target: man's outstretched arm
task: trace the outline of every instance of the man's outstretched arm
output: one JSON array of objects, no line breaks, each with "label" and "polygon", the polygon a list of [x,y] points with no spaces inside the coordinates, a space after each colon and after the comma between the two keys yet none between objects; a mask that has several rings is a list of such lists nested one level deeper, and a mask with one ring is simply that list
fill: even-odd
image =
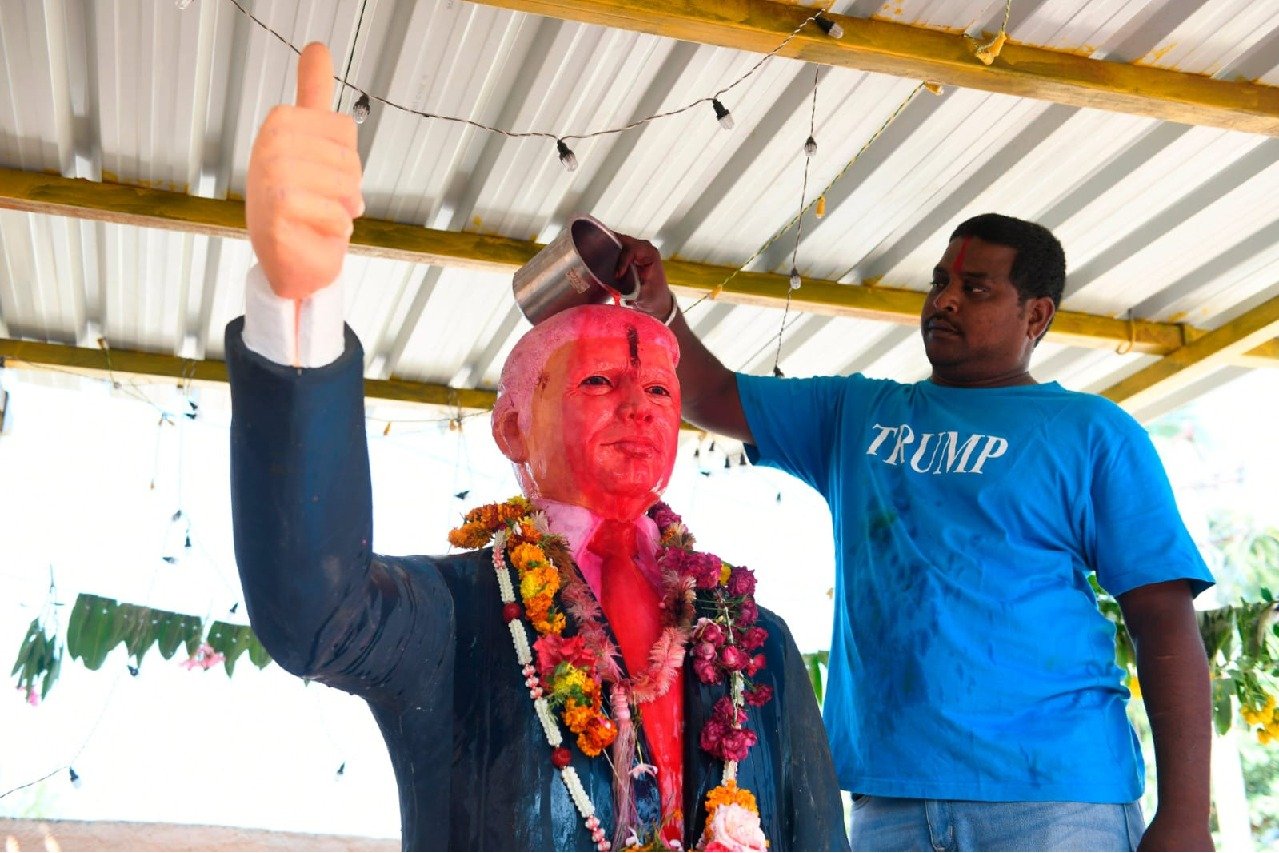
[{"label": "man's outstretched arm", "polygon": [[753,444],[752,435],[741,404],[735,374],[723,365],[694,334],[676,303],[665,276],[659,252],[650,242],[619,234],[623,247],[619,260],[618,275],[620,279],[632,265],[642,285],[636,307],[663,321],[673,316],[669,326],[674,333],[680,346],[680,360],[677,371],[683,397],[683,416],[689,422],[715,433]]}]

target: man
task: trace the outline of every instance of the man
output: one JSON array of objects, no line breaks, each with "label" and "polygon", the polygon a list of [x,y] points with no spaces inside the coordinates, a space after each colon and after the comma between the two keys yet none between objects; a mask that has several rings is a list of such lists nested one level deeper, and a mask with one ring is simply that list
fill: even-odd
[{"label": "man", "polygon": [[[791,472],[826,496],[834,518],[837,603],[825,716],[841,785],[855,795],[850,837],[854,849],[1183,849],[1209,849],[1210,685],[1191,598],[1213,582],[1177,513],[1168,482],[1147,435],[1131,417],[1105,399],[1035,382],[1028,368],[1032,351],[1051,323],[1065,284],[1065,258],[1059,242],[1042,226],[990,213],[960,224],[936,267],[921,314],[921,332],[933,375],[913,386],[855,376],[784,379],[733,374],[700,344],[677,311],[653,246],[628,237],[619,265],[637,268],[643,282],[640,308],[670,321],[683,353],[679,367],[685,418],[706,429],[741,439],[757,461]],[[1143,837],[1138,806],[1144,773],[1137,740],[1128,722],[1110,625],[1097,611],[1087,576],[1092,573],[1118,600],[1137,648],[1137,665],[1153,733],[1158,774],[1158,808]]]},{"label": "man", "polygon": [[386,740],[399,786],[405,849],[600,849],[639,843],[650,849],[847,849],[834,771],[804,664],[782,621],[755,606],[751,573],[696,552],[678,517],[656,502],[672,471],[679,427],[678,347],[663,325],[631,309],[592,305],[555,314],[521,339],[507,360],[493,420],[494,438],[517,469],[527,497],[475,510],[449,539],[459,546],[483,549],[451,557],[386,557],[371,553],[371,501],[362,394],[362,351],[332,304],[352,219],[362,211],[353,122],[330,111],[332,64],[323,45],[310,45],[299,60],[298,104],[272,111],[253,146],[247,192],[249,233],[261,266],[250,274],[247,316],[228,325],[227,349],[232,391],[232,494],[236,552],[251,622],[262,642],[284,668],[366,698]]}]

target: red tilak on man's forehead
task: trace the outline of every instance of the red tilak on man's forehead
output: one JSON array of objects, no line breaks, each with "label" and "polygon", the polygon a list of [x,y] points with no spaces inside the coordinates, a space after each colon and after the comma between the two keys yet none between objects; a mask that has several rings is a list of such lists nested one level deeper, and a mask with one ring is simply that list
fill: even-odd
[{"label": "red tilak on man's forehead", "polygon": [[963,264],[969,244],[971,240],[971,236],[966,236],[961,238],[961,243],[951,269],[952,273],[958,278],[962,278],[963,270]]}]

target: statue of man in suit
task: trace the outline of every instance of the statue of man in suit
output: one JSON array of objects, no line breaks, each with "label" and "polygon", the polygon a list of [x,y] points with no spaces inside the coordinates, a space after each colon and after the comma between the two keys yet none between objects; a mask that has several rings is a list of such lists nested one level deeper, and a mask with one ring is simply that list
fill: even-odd
[{"label": "statue of man in suit", "polygon": [[351,119],[330,112],[332,68],[326,49],[312,44],[299,60],[298,105],[276,108],[258,135],[248,172],[248,225],[260,266],[250,273],[246,317],[227,326],[227,356],[232,388],[232,492],[236,553],[253,628],[282,667],[366,698],[387,742],[399,786],[404,849],[758,849],[847,849],[841,804],[818,710],[799,653],[782,620],[755,605],[751,572],[698,551],[678,516],[657,501],[674,464],[680,416],[676,339],[660,322],[624,307],[584,306],[552,316],[519,340],[506,364],[491,427],[500,448],[516,465],[524,496],[474,510],[449,538],[468,552],[445,557],[390,557],[372,553],[371,492],[364,425],[361,346],[332,303],[353,217],[363,212]]}]

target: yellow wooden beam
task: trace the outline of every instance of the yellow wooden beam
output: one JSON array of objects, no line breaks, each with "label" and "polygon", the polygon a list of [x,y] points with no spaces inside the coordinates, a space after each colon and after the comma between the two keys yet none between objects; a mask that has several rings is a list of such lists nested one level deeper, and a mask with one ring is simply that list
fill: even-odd
[{"label": "yellow wooden beam", "polygon": [[[207,359],[188,359],[166,354],[111,348],[92,348],[0,338],[0,361],[13,366],[50,366],[104,376],[140,375],[172,378],[183,380],[227,382],[226,362]],[[495,397],[494,391],[482,389],[456,389],[440,384],[392,379],[388,380],[364,379],[366,398],[446,406],[474,410],[491,410]]]},{"label": "yellow wooden beam", "polygon": [[1171,387],[1181,387],[1234,360],[1235,356],[1248,352],[1261,344],[1269,346],[1279,329],[1279,296],[1257,306],[1216,329],[1205,333],[1130,376],[1103,391],[1103,395],[1130,408],[1139,408],[1157,396],[1168,392]]},{"label": "yellow wooden beam", "polygon": [[[0,168],[0,208],[240,239],[245,239],[244,206],[240,201],[202,199],[168,191],[88,181]],[[356,221],[351,254],[511,274],[543,248],[537,243],[496,236],[445,231],[365,218]],[[1180,324],[1127,320],[1062,310],[1054,321],[1049,338],[1069,345],[1163,355],[1172,352],[1202,332]],[[791,308],[815,314],[856,317],[907,325],[917,324],[925,295],[919,291],[889,287],[839,284],[833,281],[806,279],[802,288],[791,293]],[[719,298],[725,303],[783,308],[789,288],[787,276],[772,273],[736,272],[731,268],[676,259],[664,262],[673,290],[685,297],[702,297],[733,276]],[[1254,350],[1238,357],[1250,364],[1279,364],[1279,346]]]},{"label": "yellow wooden beam", "polygon": [[[958,33],[871,19],[826,15],[843,27],[844,35],[837,41],[810,24],[778,51],[780,55],[812,62],[1066,104],[1146,116],[1164,120],[1279,136],[1279,88],[1249,82],[1221,81],[1200,75],[1152,67],[1092,59],[1069,52],[1007,43],[989,67],[975,58],[972,41]],[[473,0],[484,5],[758,53],[771,52],[812,13],[815,7],[760,0]]]}]

